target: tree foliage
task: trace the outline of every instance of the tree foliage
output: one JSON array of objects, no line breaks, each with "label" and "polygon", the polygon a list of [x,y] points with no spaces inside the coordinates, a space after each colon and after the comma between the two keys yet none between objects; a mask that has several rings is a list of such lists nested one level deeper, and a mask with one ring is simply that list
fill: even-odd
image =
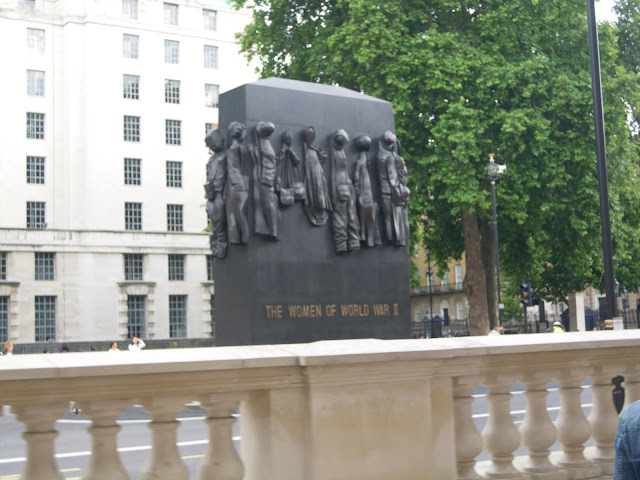
[{"label": "tree foliage", "polygon": [[[490,151],[509,169],[497,186],[499,211],[500,253],[503,278],[516,282],[525,277],[537,287],[539,296],[559,298],[590,283],[600,285],[602,265],[598,189],[586,13],[584,0],[301,0],[254,0],[253,21],[239,37],[243,52],[261,61],[260,75],[336,84],[394,102],[397,131],[410,170],[412,193],[411,215],[413,225],[421,224],[422,241],[428,241],[440,267],[452,258],[460,258],[464,248],[463,214],[474,215],[478,222],[488,222],[492,204],[485,169]],[[638,0],[619,0],[629,19],[626,37],[615,27],[603,23],[600,35],[607,129],[612,219],[616,268],[629,286],[639,281],[640,269],[632,260],[638,257],[638,159],[635,132],[629,128],[628,114],[637,112],[638,98]],[[246,6],[246,0],[233,0],[237,7]]]}]

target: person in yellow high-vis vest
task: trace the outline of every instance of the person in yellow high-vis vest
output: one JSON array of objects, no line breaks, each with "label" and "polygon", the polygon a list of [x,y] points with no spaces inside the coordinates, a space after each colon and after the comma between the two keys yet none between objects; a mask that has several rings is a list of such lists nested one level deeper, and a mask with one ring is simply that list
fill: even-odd
[{"label": "person in yellow high-vis vest", "polygon": [[564,327],[561,322],[557,321],[553,323],[553,333],[565,333],[566,331]]}]

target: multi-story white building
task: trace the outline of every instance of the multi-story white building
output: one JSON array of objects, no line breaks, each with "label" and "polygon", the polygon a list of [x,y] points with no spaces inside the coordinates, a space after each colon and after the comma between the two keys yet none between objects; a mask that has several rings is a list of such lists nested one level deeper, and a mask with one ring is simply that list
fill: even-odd
[{"label": "multi-story white building", "polygon": [[146,338],[201,337],[212,335],[213,274],[211,270],[203,185],[208,152],[204,145],[205,130],[218,123],[217,94],[257,78],[241,55],[233,37],[249,20],[249,12],[235,12],[224,0],[0,0],[0,64],[4,66],[0,81],[0,169],[0,339],[22,342],[124,339],[134,335]]}]

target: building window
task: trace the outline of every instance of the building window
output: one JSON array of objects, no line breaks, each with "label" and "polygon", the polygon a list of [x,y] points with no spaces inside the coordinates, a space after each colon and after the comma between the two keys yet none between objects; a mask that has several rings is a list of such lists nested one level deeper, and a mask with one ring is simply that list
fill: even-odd
[{"label": "building window", "polygon": [[168,279],[171,281],[184,281],[185,261],[185,255],[177,254],[169,254],[168,257]]},{"label": "building window", "polygon": [[0,296],[0,343],[8,341],[9,311],[9,296]]},{"label": "building window", "polygon": [[173,80],[165,79],[165,102],[167,103],[180,104],[180,80]]},{"label": "building window", "polygon": [[464,319],[465,318],[464,311],[464,304],[462,301],[458,301],[456,305],[457,309],[457,319],[460,320]]},{"label": "building window", "polygon": [[204,45],[204,68],[218,69],[218,46],[212,46]]},{"label": "building window", "polygon": [[35,342],[52,341],[56,341],[56,296],[35,296]]},{"label": "building window", "polygon": [[183,205],[167,204],[167,231],[183,231]]},{"label": "building window", "polygon": [[138,19],[138,0],[122,0],[122,13],[124,18],[134,19]]},{"label": "building window", "polygon": [[205,84],[205,107],[218,107],[219,101],[218,103],[219,93],[219,86],[211,84]]},{"label": "building window", "polygon": [[45,48],[45,34],[44,30],[37,29],[27,28],[27,48],[31,51],[39,55],[43,55]]},{"label": "building window", "polygon": [[175,64],[179,64],[179,41],[166,40],[164,41],[165,51],[165,63]]},{"label": "building window", "polygon": [[140,117],[134,116],[124,116],[124,141],[136,142],[140,142]]},{"label": "building window", "polygon": [[19,5],[22,10],[33,11],[35,10],[35,0],[19,0]]},{"label": "building window", "polygon": [[182,187],[182,162],[172,161],[166,161],[166,187],[175,187],[179,188]]},{"label": "building window", "polygon": [[210,281],[214,281],[214,259],[213,255],[206,255],[207,269],[207,280]]},{"label": "building window", "polygon": [[217,128],[217,124],[211,123],[205,123],[205,136],[207,135],[210,130]]},{"label": "building window", "polygon": [[136,231],[142,230],[142,203],[125,202],[125,230]]},{"label": "building window", "polygon": [[441,286],[442,290],[445,291],[449,289],[448,280],[448,272],[444,272],[443,277],[442,275]]},{"label": "building window", "polygon": [[45,139],[45,113],[39,113],[27,112],[26,123],[26,139]]},{"label": "building window", "polygon": [[123,254],[124,264],[124,276],[126,281],[143,281],[143,254]]},{"label": "building window", "polygon": [[46,207],[44,202],[27,201],[26,210],[26,223],[28,229],[43,229],[47,227],[45,213]]},{"label": "building window", "polygon": [[215,31],[217,28],[217,12],[213,10],[203,9],[203,26],[205,30],[210,30]]},{"label": "building window", "polygon": [[441,315],[443,319],[448,318],[449,313],[449,304],[447,300],[443,300],[441,303],[440,308],[441,306]]},{"label": "building window", "polygon": [[141,185],[141,159],[131,158],[124,158],[124,181],[125,185]]},{"label": "building window", "polygon": [[461,289],[463,288],[463,284],[462,265],[460,264],[456,264],[455,267],[456,289]]},{"label": "building window", "polygon": [[5,252],[0,252],[0,280],[7,280],[7,253]]},{"label": "building window", "polygon": [[139,99],[139,85],[140,77],[136,75],[123,74],[123,98],[128,99]]},{"label": "building window", "polygon": [[35,280],[55,280],[55,253],[51,252],[35,252]]},{"label": "building window", "polygon": [[166,132],[166,144],[171,145],[181,145],[181,120],[165,120]]},{"label": "building window", "polygon": [[139,338],[144,338],[146,331],[146,295],[128,295],[127,300],[127,316],[128,338],[138,337]]},{"label": "building window", "polygon": [[169,316],[170,338],[177,338],[186,337],[186,319],[187,295],[169,295]]},{"label": "building window", "polygon": [[26,180],[28,184],[45,184],[45,157],[26,156]]},{"label": "building window", "polygon": [[45,86],[45,71],[27,70],[27,95],[34,96],[44,96]]},{"label": "building window", "polygon": [[178,25],[178,5],[169,3],[163,3],[164,17],[164,23],[170,25]]},{"label": "building window", "polygon": [[139,59],[139,37],[136,35],[123,34],[123,58],[134,59]]}]

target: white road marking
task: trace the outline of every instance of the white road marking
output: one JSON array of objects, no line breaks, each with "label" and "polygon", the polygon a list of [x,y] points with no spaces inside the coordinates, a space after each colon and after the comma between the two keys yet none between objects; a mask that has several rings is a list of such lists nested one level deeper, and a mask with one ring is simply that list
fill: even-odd
[{"label": "white road marking", "polygon": [[[54,458],[71,458],[91,455],[91,451],[81,451],[79,452],[75,452],[56,454]],[[123,447],[117,449],[119,453],[128,452],[150,450],[152,445],[142,445],[144,446]],[[206,444],[208,443],[208,439],[199,440],[182,442],[177,443],[178,446],[190,446]],[[26,461],[26,457],[14,457],[16,458],[0,459],[0,464],[17,463]],[[239,436],[235,436],[231,438],[234,441],[239,441],[241,437]]]}]

